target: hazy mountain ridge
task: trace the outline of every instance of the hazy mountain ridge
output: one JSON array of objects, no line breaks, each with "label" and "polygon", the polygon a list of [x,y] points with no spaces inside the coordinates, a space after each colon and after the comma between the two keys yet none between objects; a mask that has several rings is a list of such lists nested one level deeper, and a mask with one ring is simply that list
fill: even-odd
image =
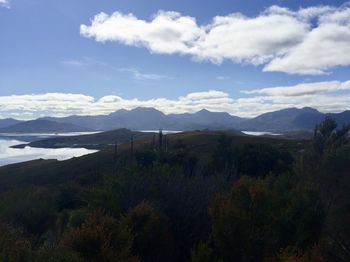
[{"label": "hazy mountain ridge", "polygon": [[[350,123],[350,111],[346,111],[339,113],[334,113],[324,114],[313,108],[308,107],[300,108],[289,108],[263,114],[249,119],[231,115],[226,112],[212,112],[205,109],[199,111],[195,113],[169,114],[167,115],[157,109],[140,107],[130,110],[122,109],[107,115],[87,116],[70,116],[61,118],[51,117],[47,117],[31,121],[16,123],[5,128],[0,128],[0,132],[29,132],[30,130],[34,132],[58,132],[89,131],[93,130],[104,131],[125,128],[132,130],[155,130],[160,129],[186,131],[199,129],[222,130],[233,129],[238,130],[288,132],[307,130],[311,130],[328,115],[335,119],[339,126]],[[45,122],[35,122],[37,121],[48,121],[49,127],[45,127]],[[6,120],[0,120],[0,126]],[[39,125],[34,125],[34,123],[42,123]],[[57,124],[57,129],[54,128]]]},{"label": "hazy mountain ridge", "polygon": [[3,128],[4,128],[17,124],[22,122],[22,121],[11,118],[7,118],[5,119],[0,119],[0,129]]},{"label": "hazy mountain ridge", "polygon": [[153,108],[142,108],[141,107],[130,110],[121,109],[108,115],[94,116],[72,116],[61,118],[48,117],[43,119],[63,123],[69,123],[87,127],[96,130],[109,130],[123,128],[135,130],[155,130],[159,129],[178,130],[209,129],[234,129],[237,124],[245,120],[245,119],[231,115],[225,112],[211,112],[207,110],[202,110],[192,114],[188,113],[180,114],[171,114],[167,115],[160,111]]},{"label": "hazy mountain ridge", "polygon": [[91,129],[87,127],[83,127],[70,123],[60,123],[53,121],[46,120],[40,119],[36,119],[38,120],[33,120],[24,122],[20,122],[0,129],[0,133],[43,133],[70,132],[83,132],[92,131]]},{"label": "hazy mountain ridge", "polygon": [[[306,107],[300,109],[296,108],[289,108],[263,114],[256,117],[248,120],[241,124],[241,129],[244,129],[256,131],[287,131],[308,130],[312,130],[316,124],[320,122],[324,119],[326,115],[312,108]],[[350,123],[350,116],[348,121]]]}]

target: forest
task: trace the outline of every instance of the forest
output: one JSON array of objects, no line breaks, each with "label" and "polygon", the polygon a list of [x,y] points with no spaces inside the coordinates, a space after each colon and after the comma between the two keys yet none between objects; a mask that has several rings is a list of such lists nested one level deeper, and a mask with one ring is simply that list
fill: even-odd
[{"label": "forest", "polygon": [[194,262],[259,261],[296,261],[301,262],[316,261],[350,261],[350,165],[349,126],[338,127],[333,119],[328,117],[315,127],[312,140],[291,140],[276,138],[247,136],[236,132],[195,131],[168,135],[159,134],[141,141],[133,141],[120,145],[116,144],[97,153],[65,161],[41,160],[0,168],[0,261],[60,262],[91,261],[107,262],[112,261],[190,261]]}]

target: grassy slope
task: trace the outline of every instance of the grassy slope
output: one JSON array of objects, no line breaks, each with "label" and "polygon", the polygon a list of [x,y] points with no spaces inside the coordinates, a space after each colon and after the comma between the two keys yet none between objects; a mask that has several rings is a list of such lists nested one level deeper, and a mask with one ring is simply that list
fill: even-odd
[{"label": "grassy slope", "polygon": [[[36,185],[62,184],[83,176],[85,177],[89,175],[93,176],[97,174],[109,175],[113,174],[115,165],[114,156],[114,147],[110,147],[96,153],[64,161],[48,160],[38,160],[6,166],[0,168],[0,191],[31,184]],[[237,147],[251,143],[264,143],[272,145],[282,150],[287,150],[294,154],[298,154],[301,149],[305,148],[307,141],[296,141],[273,138],[248,136],[230,132],[186,132],[183,133],[168,135],[169,145],[170,149],[179,139],[185,144],[187,149],[196,155],[202,163],[208,161],[214,150],[217,144],[218,139],[221,134],[232,136],[232,144]],[[145,138],[147,139],[135,142],[134,148],[135,152],[141,149],[151,149],[152,138]],[[128,159],[130,155],[130,144],[119,145],[118,152],[118,158]]]}]

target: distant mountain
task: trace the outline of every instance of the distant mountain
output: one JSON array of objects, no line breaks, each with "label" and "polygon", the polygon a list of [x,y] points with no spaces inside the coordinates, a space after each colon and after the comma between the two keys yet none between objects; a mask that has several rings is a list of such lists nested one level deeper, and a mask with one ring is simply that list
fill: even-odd
[{"label": "distant mountain", "polygon": [[[251,119],[246,119],[231,115],[225,112],[211,112],[204,109],[194,113],[172,114],[167,115],[153,108],[148,108],[141,107],[130,110],[122,109],[107,115],[87,116],[70,116],[61,118],[49,117],[27,122],[17,124],[0,129],[0,132],[56,132],[81,131],[92,130],[105,131],[124,128],[132,130],[156,130],[160,129],[184,131],[189,130],[201,130],[205,129],[214,130],[225,130],[229,129],[255,131],[291,132],[298,131],[310,131],[328,115],[334,118],[337,122],[339,126],[350,122],[350,111],[345,111],[341,113],[324,114],[310,107],[299,108],[289,108],[263,114]],[[46,124],[38,121],[48,121]]]},{"label": "distant mountain", "polygon": [[328,114],[330,117],[334,118],[337,122],[339,127],[343,126],[345,124],[349,124],[350,122],[350,111],[348,110],[340,113],[336,113],[338,114],[334,113]]},{"label": "distant mountain", "polygon": [[204,109],[192,114],[187,113],[183,114],[172,114],[168,115],[168,116],[176,126],[172,127],[177,130],[210,129],[232,129],[236,128],[239,124],[245,120],[245,119],[235,116],[230,115],[226,112],[212,112]]},{"label": "distant mountain", "polygon": [[47,120],[63,123],[69,123],[97,130],[109,130],[123,128],[134,130],[156,130],[160,129],[175,130],[211,129],[232,129],[240,122],[244,120],[243,118],[236,117],[224,112],[220,113],[203,110],[193,114],[173,114],[167,115],[153,108],[144,108],[140,107],[130,110],[122,109],[108,115],[94,116],[72,116],[61,118],[44,118]]},{"label": "distant mountain", "polygon": [[40,119],[36,120],[32,120],[32,121],[21,122],[7,127],[1,128],[0,129],[0,133],[48,133],[69,132],[79,132],[92,131],[92,130],[86,127],[82,127],[69,123],[57,123],[57,122]]},{"label": "distant mountain", "polygon": [[[252,119],[250,119],[242,123],[239,128],[240,130],[263,131],[274,131],[280,132],[285,131],[308,130],[313,129],[316,125],[324,119],[326,115],[320,112],[315,109],[309,107],[305,107],[300,109],[296,108],[290,108],[267,113],[258,116]],[[350,117],[347,121],[350,122]]]},{"label": "distant mountain", "polygon": [[11,126],[22,122],[22,121],[17,120],[10,118],[6,118],[8,119],[0,119],[0,129],[3,128]]}]

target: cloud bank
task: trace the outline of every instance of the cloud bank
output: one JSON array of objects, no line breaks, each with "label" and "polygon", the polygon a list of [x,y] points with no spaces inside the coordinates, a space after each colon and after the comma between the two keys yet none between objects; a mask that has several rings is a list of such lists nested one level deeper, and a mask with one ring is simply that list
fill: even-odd
[{"label": "cloud bank", "polygon": [[100,13],[91,19],[91,25],[81,24],[80,29],[80,34],[85,37],[94,39],[99,42],[113,41],[126,45],[147,48],[151,53],[187,55],[198,61],[207,60],[220,65],[224,60],[229,60],[235,63],[245,63],[263,66],[263,71],[277,71],[292,74],[312,75],[325,74],[334,67],[350,65],[350,5],[346,4],[340,7],[328,6],[319,6],[303,8],[296,11],[277,6],[271,6],[255,17],[248,17],[240,13],[235,13],[224,16],[215,16],[209,24],[199,25],[194,17],[184,16],[177,12],[160,11],[149,20],[138,19],[135,15],[116,12],[112,14]]},{"label": "cloud bank", "polygon": [[338,112],[350,109],[350,81],[331,81],[327,82],[304,83],[292,86],[270,87],[252,90],[242,90],[242,98],[233,98],[227,93],[216,90],[212,90],[200,92],[194,92],[174,99],[162,98],[158,98],[146,100],[134,99],[125,99],[119,96],[111,95],[96,99],[94,97],[81,94],[55,93],[24,95],[0,96],[0,118],[4,118],[11,117],[19,119],[32,119],[45,116],[91,115],[108,114],[122,108],[127,109],[132,109],[138,107],[153,107],[165,113],[182,113],[186,112],[193,113],[205,108],[211,111],[224,112],[243,117],[252,117],[267,112],[281,109],[289,107],[302,107],[306,106],[313,107],[323,112]]}]

